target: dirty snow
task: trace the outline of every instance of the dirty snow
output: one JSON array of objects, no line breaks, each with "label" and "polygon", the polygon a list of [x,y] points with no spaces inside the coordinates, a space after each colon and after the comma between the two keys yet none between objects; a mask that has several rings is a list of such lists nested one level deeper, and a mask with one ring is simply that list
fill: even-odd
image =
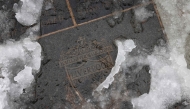
[{"label": "dirty snow", "polygon": [[[41,63],[41,47],[38,42],[33,41],[29,38],[25,38],[25,39],[18,41],[8,40],[3,44],[0,45],[0,71],[1,76],[0,81],[0,109],[15,109],[16,107],[14,105],[14,99],[15,100],[19,99],[19,96],[23,93],[23,89],[25,89],[31,86],[32,82],[34,82],[34,77],[33,72],[34,74],[39,71]],[[13,105],[9,106],[9,104],[13,104]]]},{"label": "dirty snow", "polygon": [[140,7],[135,9],[134,10],[135,17],[138,22],[142,22],[147,20],[148,18],[153,17],[154,13],[155,12],[151,11],[148,10],[144,7]]},{"label": "dirty snow", "polygon": [[102,89],[104,88],[108,88],[111,83],[112,85],[112,83],[114,80],[114,74],[115,76],[118,72],[119,73],[121,66],[121,64],[125,61],[126,57],[128,54],[130,52],[136,47],[134,42],[132,42],[134,41],[130,39],[130,40],[121,41],[117,40],[115,41],[117,42],[115,42],[118,48],[118,52],[117,57],[115,62],[115,66],[112,68],[111,72],[108,76],[105,81],[100,84],[96,89],[96,91],[101,92]]},{"label": "dirty snow", "polygon": [[[163,46],[155,47],[154,52],[146,57],[141,58],[140,56],[137,61],[134,57],[130,57],[130,61],[136,61],[140,63],[143,63],[150,66],[151,81],[149,93],[144,94],[138,97],[133,97],[131,100],[134,109],[166,109],[176,103],[181,102],[185,100],[187,106],[190,102],[190,70],[188,69],[190,64],[190,23],[190,0],[172,0],[168,1],[162,0],[155,0],[160,14],[163,22],[168,39],[168,47]],[[120,72],[122,66],[121,63],[125,64],[123,63],[128,59],[127,53],[129,53],[125,51],[119,52],[119,51],[123,50],[122,42],[117,42],[118,48],[118,53],[115,65],[107,79],[102,83],[100,84],[96,90],[100,92],[103,88],[108,88],[110,84],[114,81],[114,75]],[[151,12],[142,7],[137,9],[135,15],[138,21],[143,21],[148,19],[148,18],[153,16],[153,12]],[[109,99],[109,96],[106,94],[100,96],[105,97],[97,100],[105,101],[106,97]],[[102,102],[102,105],[105,105],[105,102]],[[114,68],[118,68],[115,71]]]},{"label": "dirty snow", "polygon": [[168,48],[170,50],[166,50],[166,48],[155,48],[155,52],[152,55],[148,56],[147,60],[149,63],[150,67],[151,81],[151,85],[150,92],[132,100],[133,106],[136,109],[166,109],[170,106],[176,104],[174,103],[180,102],[183,100],[187,100],[187,102],[190,102],[190,71],[187,67],[188,60],[185,60],[185,54],[189,56],[189,51],[187,51],[189,47],[189,41],[185,41],[190,39],[189,32],[190,34],[190,1],[188,0],[171,0],[167,1],[163,0],[155,0],[158,7],[158,11],[160,12],[167,36],[169,41],[167,42],[169,43]]},{"label": "dirty snow", "polygon": [[[18,4],[14,4],[13,8],[16,13],[15,18],[23,25],[28,26],[32,25],[36,23],[38,25],[35,25],[31,28],[27,29],[25,33],[19,37],[22,38],[18,41],[12,40],[14,39],[9,39],[3,38],[4,42],[0,44],[0,96],[0,109],[20,109],[31,108],[26,106],[25,102],[29,102],[28,101],[32,96],[33,98],[33,89],[32,87],[34,83],[34,75],[38,73],[40,69],[41,63],[41,55],[42,49],[39,43],[35,41],[36,37],[38,34],[40,26],[38,22],[38,19],[41,13],[41,9],[43,1],[44,0],[21,0]],[[2,37],[8,37],[4,35],[6,35],[10,28],[12,28],[12,22],[10,22],[8,17],[7,16],[8,12],[4,11],[0,11],[1,15],[0,16],[0,21],[2,21],[3,22],[0,27]]]},{"label": "dirty snow", "polygon": [[16,2],[13,7],[13,8],[16,13],[16,15],[15,16],[18,22],[25,26],[30,26],[36,23],[37,23],[38,20],[41,14],[42,4],[43,6],[43,0],[20,0],[18,4]]}]

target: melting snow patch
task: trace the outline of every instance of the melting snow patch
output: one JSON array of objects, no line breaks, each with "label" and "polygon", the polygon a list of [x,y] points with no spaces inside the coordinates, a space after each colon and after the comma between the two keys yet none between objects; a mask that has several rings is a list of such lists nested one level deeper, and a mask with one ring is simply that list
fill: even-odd
[{"label": "melting snow patch", "polygon": [[15,16],[18,22],[25,26],[30,26],[36,23],[37,23],[37,21],[41,14],[42,4],[43,6],[43,0],[20,0],[19,4],[14,4],[14,5],[13,9],[15,10],[16,14]]},{"label": "melting snow patch", "polygon": [[[164,55],[168,53],[167,52],[155,51],[156,52],[149,56],[148,56],[147,60],[148,60],[150,66],[151,82],[150,92],[147,94],[145,94],[137,98],[132,99],[132,103],[133,103],[135,109],[164,109],[169,106],[175,103],[180,101],[181,99],[182,92],[181,91],[180,79],[181,79],[178,73],[178,68],[174,67],[174,65],[170,59],[171,58]],[[167,50],[162,50],[165,51]]]},{"label": "melting snow patch", "polygon": [[112,85],[112,83],[114,80],[114,74],[115,76],[118,72],[119,73],[121,66],[121,64],[125,61],[126,57],[128,54],[130,52],[136,47],[134,42],[132,41],[134,40],[128,40],[122,41],[116,40],[116,44],[118,48],[118,52],[117,57],[115,62],[115,66],[112,68],[111,72],[106,79],[106,80],[101,83],[96,89],[96,91],[101,92],[102,89],[104,88],[108,88],[111,83]]},{"label": "melting snow patch", "polygon": [[147,20],[148,18],[153,17],[154,13],[155,12],[151,11],[148,10],[144,7],[140,7],[135,9],[134,10],[135,17],[138,22],[142,22]]},{"label": "melting snow patch", "polygon": [[[184,0],[179,0],[181,1],[175,0],[166,1],[164,0],[155,0],[157,4],[159,12],[160,12],[163,23],[168,37],[169,43],[169,51],[165,52],[160,52],[159,48],[156,48],[153,54],[149,56],[148,55],[147,61],[148,60],[150,66],[151,80],[151,85],[150,92],[141,96],[137,98],[132,99],[133,107],[136,109],[166,109],[170,106],[176,104],[174,103],[180,102],[183,100],[187,100],[189,103],[190,97],[190,70],[186,68],[189,66],[187,65],[186,60],[188,63],[187,57],[189,54],[189,48],[187,47],[189,44],[189,39],[188,34],[190,31],[190,16],[189,7],[190,1]],[[165,48],[160,48],[163,50],[161,51],[166,51]],[[185,61],[185,57],[186,55],[186,59]]]},{"label": "melting snow patch", "polygon": [[31,84],[34,80],[34,78],[33,74],[37,73],[39,71],[41,63],[41,46],[36,42],[30,40],[30,38],[26,38],[24,39],[16,42],[11,40],[5,42],[7,43],[0,45],[0,72],[1,76],[0,81],[0,109],[13,109],[17,108],[18,104],[15,104],[14,100],[19,100],[19,96],[22,94],[24,89],[29,88],[30,88]]},{"label": "melting snow patch", "polygon": [[[188,35],[190,32],[190,1],[184,0],[173,0],[169,1],[161,0],[155,0],[163,22],[169,41],[168,48],[162,47],[155,47],[154,52],[150,55],[143,59],[145,65],[150,65],[151,82],[150,89],[149,93],[141,95],[141,96],[133,98],[132,99],[133,108],[138,109],[166,109],[171,106],[183,100],[187,101],[186,106],[190,101],[190,76],[189,63],[190,63],[189,59],[190,53],[189,49],[190,41],[190,36]],[[131,43],[124,43],[124,41],[116,41],[118,48],[118,54],[116,60],[115,65],[112,69],[110,74],[103,83],[100,84],[96,90],[100,92],[103,88],[108,88],[110,84],[114,81],[114,76],[120,71],[122,62],[124,65],[128,57],[127,54],[136,46],[131,46],[131,50],[126,50],[124,46],[125,44],[134,45]],[[141,7],[134,10],[136,19],[141,22],[148,19],[154,14]],[[142,60],[137,60],[137,62],[143,63]],[[104,96],[103,100],[104,99],[109,98],[109,97]],[[134,61],[133,56],[130,60]]]}]

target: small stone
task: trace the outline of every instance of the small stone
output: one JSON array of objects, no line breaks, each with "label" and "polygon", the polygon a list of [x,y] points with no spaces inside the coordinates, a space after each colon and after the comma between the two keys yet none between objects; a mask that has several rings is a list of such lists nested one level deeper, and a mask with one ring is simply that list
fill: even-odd
[{"label": "small stone", "polygon": [[109,18],[108,20],[107,18],[107,22],[109,26],[113,28],[116,24],[116,23],[113,18]]}]

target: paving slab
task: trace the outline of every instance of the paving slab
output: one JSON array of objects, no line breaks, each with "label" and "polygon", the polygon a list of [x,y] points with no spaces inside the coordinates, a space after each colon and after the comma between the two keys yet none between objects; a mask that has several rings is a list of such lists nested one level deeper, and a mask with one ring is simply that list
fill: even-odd
[{"label": "paving slab", "polygon": [[[142,24],[143,31],[139,33],[136,33],[130,19],[133,19],[131,10],[128,11],[124,12],[123,20],[119,23],[113,27],[108,24],[107,20],[114,16],[111,16],[75,27],[61,30],[44,36],[41,36],[38,41],[43,47],[44,58],[40,73],[37,79],[36,96],[38,100],[34,105],[37,109],[41,106],[41,109],[50,108],[56,105],[61,102],[65,102],[64,106],[67,105],[73,108],[83,100],[87,99],[92,98],[92,92],[109,74],[111,69],[114,65],[115,60],[117,55],[117,48],[114,43],[115,40],[119,38],[129,39],[133,39],[137,45],[136,49],[132,51],[131,55],[138,55],[138,51],[142,51],[148,54],[152,52],[154,46],[158,44],[159,40],[162,39],[166,42],[166,38],[162,30],[157,14],[156,14],[146,22]],[[127,90],[132,90],[141,94],[148,93],[150,86],[150,81],[149,66],[144,66],[140,72],[142,72],[141,75],[135,76],[137,81],[126,84]],[[150,10],[155,11],[153,4],[149,4],[146,8]],[[124,103],[128,101],[123,101],[120,103]],[[121,104],[121,108],[124,105],[124,104]]]},{"label": "paving slab", "polygon": [[[56,31],[57,30],[65,28],[73,25],[71,17],[65,0],[53,0],[53,2],[50,0],[46,0],[43,7],[42,12],[42,14],[40,18],[41,29],[41,33],[42,35],[45,34]],[[51,4],[51,7],[46,7],[48,6],[48,2],[50,6]]]}]

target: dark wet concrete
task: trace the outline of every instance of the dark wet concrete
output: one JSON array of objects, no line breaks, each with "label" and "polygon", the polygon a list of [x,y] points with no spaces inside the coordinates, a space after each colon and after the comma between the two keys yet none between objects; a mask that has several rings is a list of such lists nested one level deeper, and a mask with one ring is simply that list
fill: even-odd
[{"label": "dark wet concrete", "polygon": [[[39,39],[39,43],[42,45],[44,53],[44,64],[42,65],[41,74],[37,79],[37,83],[36,94],[38,101],[34,105],[36,109],[45,109],[46,107],[50,108],[59,102],[68,101],[72,106],[74,105],[81,104],[77,101],[80,101],[74,90],[77,90],[84,99],[92,98],[91,94],[94,88],[104,80],[109,73],[111,68],[107,66],[107,69],[100,73],[100,71],[93,74],[88,75],[84,73],[73,75],[68,71],[66,71],[65,66],[71,68],[75,67],[80,68],[84,68],[84,66],[90,66],[95,63],[90,63],[89,59],[100,61],[100,57],[105,57],[110,54],[113,64],[117,54],[117,49],[114,43],[115,39],[121,36],[127,39],[133,39],[137,45],[137,47],[132,54],[138,54],[137,51],[140,50],[144,50],[144,48],[147,53],[151,53],[154,47],[159,39],[165,39],[164,35],[161,29],[157,16],[152,17],[146,22],[142,24],[143,29],[143,33],[135,33],[133,28],[130,22],[132,16],[131,11],[127,11],[124,15],[123,21],[119,24],[115,25],[114,27],[110,27],[107,22],[107,18],[71,29],[61,32]],[[95,55],[92,57],[86,59],[88,60],[79,60],[72,64],[68,65],[64,65],[60,67],[59,63],[62,60],[73,59],[79,56],[78,52],[73,53],[68,51],[73,51],[84,48],[94,43],[94,41],[100,43],[97,48],[92,48],[92,50],[99,50],[103,47],[108,45],[112,47],[113,51],[106,52],[99,55]],[[150,76],[148,73],[149,68],[145,66],[141,71],[141,75],[138,75],[135,82],[129,83],[126,87],[131,90],[141,92],[139,94],[148,93],[150,85]],[[83,76],[72,82],[72,85],[68,80],[66,72],[72,77]],[[153,6],[149,4],[148,8],[151,10],[154,10]],[[107,44],[101,44],[101,40],[105,40]],[[80,55],[91,52],[85,50]],[[88,42],[87,46],[83,46],[80,44]],[[71,98],[66,98],[68,94]],[[72,86],[73,83],[74,89]],[[76,100],[76,103],[73,101]]]},{"label": "dark wet concrete", "polygon": [[44,5],[42,10],[42,14],[40,18],[41,28],[41,34],[45,34],[56,31],[57,30],[65,28],[73,25],[67,5],[65,0],[54,0],[53,3],[49,0],[46,0],[45,2],[49,1],[49,3],[51,3],[53,7],[51,9],[45,10],[45,5]]},{"label": "dark wet concrete", "polygon": [[[115,9],[116,8],[114,2],[113,4],[113,0],[70,0],[71,5],[74,15],[76,18],[77,23],[81,23],[97,18],[104,16],[108,14],[111,14]],[[135,5],[133,5],[133,0],[120,0],[119,2],[121,3],[117,3],[119,7],[123,8],[121,9],[126,9],[131,7]]]}]

